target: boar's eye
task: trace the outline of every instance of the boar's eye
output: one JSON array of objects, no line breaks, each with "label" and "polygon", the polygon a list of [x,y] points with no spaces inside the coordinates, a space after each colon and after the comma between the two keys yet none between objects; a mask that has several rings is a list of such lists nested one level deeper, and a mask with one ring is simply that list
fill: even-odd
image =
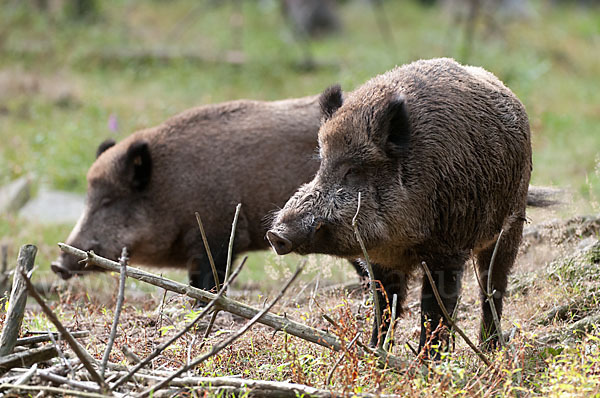
[{"label": "boar's eye", "polygon": [[113,198],[108,197],[101,199],[99,207],[102,208],[107,207],[112,204],[113,200],[114,202]]},{"label": "boar's eye", "polygon": [[343,178],[343,182],[346,184],[351,185],[359,185],[363,180],[363,169],[357,166],[349,166],[346,171]]}]

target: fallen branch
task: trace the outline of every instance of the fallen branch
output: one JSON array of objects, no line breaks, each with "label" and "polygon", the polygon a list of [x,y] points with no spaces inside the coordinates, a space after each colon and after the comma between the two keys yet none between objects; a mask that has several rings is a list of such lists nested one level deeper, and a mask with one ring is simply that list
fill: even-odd
[{"label": "fallen branch", "polygon": [[280,292],[271,303],[258,313],[243,327],[227,339],[213,346],[210,352],[202,355],[187,365],[175,372],[169,377],[146,390],[139,395],[141,397],[151,396],[153,392],[157,391],[166,386],[169,382],[183,373],[197,366],[209,358],[215,355],[240,337],[247,331],[281,299],[289,287],[295,280],[305,267],[307,261],[304,261],[297,269],[292,276],[283,287]]},{"label": "fallen branch", "polygon": [[37,251],[37,247],[33,245],[23,245],[20,250],[17,261],[17,266],[13,278],[13,284],[6,318],[0,339],[0,357],[12,353],[15,346],[20,331],[27,299],[27,289],[22,275],[29,273],[33,269],[35,258]]},{"label": "fallen branch", "polygon": [[437,302],[451,328],[455,330],[463,339],[467,344],[488,367],[493,366],[489,360],[477,346],[475,346],[465,333],[458,327],[454,321],[450,316],[447,311],[440,296],[432,276],[428,267],[426,263],[422,262],[421,264],[424,271],[427,276]]},{"label": "fallen branch", "polygon": [[104,378],[106,366],[116,337],[119,320],[124,300],[126,273],[128,258],[127,248],[123,247],[119,261],[120,265],[120,270],[119,287],[115,310],[113,322],[105,351],[102,359],[101,366],[100,375]]},{"label": "fallen branch", "polygon": [[[17,339],[16,346],[32,345],[51,341],[51,338],[48,333],[45,335],[33,336],[21,338]],[[75,338],[81,338],[89,336],[89,331],[78,331],[76,332],[71,332],[71,335]],[[64,340],[64,337],[60,333],[51,332],[55,340]]]},{"label": "fallen branch", "polygon": [[[168,384],[173,387],[181,387],[190,390],[215,392],[215,397],[218,392],[224,390],[237,396],[250,396],[291,398],[304,397],[314,397],[325,398],[344,397],[343,393],[330,391],[295,383],[247,379],[232,377],[187,377],[183,378],[175,378]],[[354,397],[369,398],[374,397],[398,397],[394,395],[359,393],[350,395]],[[157,376],[143,374],[145,375],[136,375],[142,380],[159,382],[165,379]],[[158,392],[153,395],[158,396]],[[174,394],[170,390],[169,393]]]},{"label": "fallen branch", "polygon": [[102,392],[98,386],[94,383],[78,381],[69,379],[65,377],[52,373],[45,371],[40,370],[36,373],[43,379],[55,383],[59,384],[64,384],[74,388],[80,390],[97,393],[101,393]]},{"label": "fallen branch", "polygon": [[10,389],[26,391],[36,391],[54,393],[61,394],[64,396],[74,396],[86,398],[108,398],[112,396],[95,393],[85,392],[75,390],[71,390],[54,387],[44,386],[21,385],[11,384],[5,383],[0,385],[0,391],[6,389]]},{"label": "fallen branch", "polygon": [[28,367],[36,363],[43,362],[55,357],[59,354],[53,345],[48,345],[38,348],[34,348],[0,357],[0,375],[15,367]]},{"label": "fallen branch", "polygon": [[32,297],[36,300],[47,317],[55,326],[60,333],[64,336],[65,340],[82,363],[94,381],[105,391],[108,387],[100,375],[97,373],[89,359],[90,355],[79,344],[62,324],[56,316],[39,295],[31,283],[28,277],[22,272],[21,272],[27,287],[27,289]]},{"label": "fallen branch", "polygon": [[[291,335],[336,351],[341,350],[341,344],[337,338],[323,331],[302,324],[282,316],[267,313],[260,318],[258,322],[278,330],[282,330]],[[215,294],[184,284],[132,267],[127,267],[127,273],[128,277],[171,291],[208,303],[216,298]],[[58,246],[65,252],[85,260],[89,263],[111,271],[118,272],[119,264],[90,252],[83,251],[60,242]],[[221,297],[216,300],[215,307],[246,319],[252,319],[260,310],[226,297]],[[390,355],[382,350],[366,350],[377,356],[393,368],[402,369],[406,366],[406,362],[396,356]]]}]

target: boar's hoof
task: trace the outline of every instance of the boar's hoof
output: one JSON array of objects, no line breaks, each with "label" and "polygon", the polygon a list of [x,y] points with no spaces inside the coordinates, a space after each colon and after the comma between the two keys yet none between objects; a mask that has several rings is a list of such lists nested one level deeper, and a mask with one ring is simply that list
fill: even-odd
[{"label": "boar's hoof", "polygon": [[272,247],[278,255],[282,255],[290,253],[292,250],[292,242],[284,237],[280,236],[276,232],[272,231],[268,231],[266,235],[269,242]]},{"label": "boar's hoof", "polygon": [[67,279],[71,278],[73,275],[73,273],[58,262],[52,262],[51,264],[51,268],[54,273],[58,274],[61,278],[66,280]]}]

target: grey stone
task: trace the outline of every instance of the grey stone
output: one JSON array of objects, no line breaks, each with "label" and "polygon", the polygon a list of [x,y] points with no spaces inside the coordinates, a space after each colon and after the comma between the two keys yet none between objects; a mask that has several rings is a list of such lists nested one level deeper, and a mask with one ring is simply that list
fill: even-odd
[{"label": "grey stone", "polygon": [[84,195],[67,192],[41,189],[36,197],[27,203],[21,210],[19,214],[22,218],[44,224],[72,224],[76,222],[84,209]]},{"label": "grey stone", "polygon": [[12,213],[18,211],[29,200],[31,181],[29,177],[22,177],[0,188],[0,214]]}]

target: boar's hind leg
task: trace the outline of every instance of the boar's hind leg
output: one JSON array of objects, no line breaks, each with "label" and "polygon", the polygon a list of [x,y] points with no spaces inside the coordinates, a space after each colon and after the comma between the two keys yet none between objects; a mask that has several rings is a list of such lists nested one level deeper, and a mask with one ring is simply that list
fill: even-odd
[{"label": "boar's hind leg", "polygon": [[[492,277],[492,291],[495,290],[494,299],[494,304],[499,319],[501,319],[503,304],[503,297],[506,291],[507,285],[508,275],[516,257],[522,234],[523,224],[521,220],[517,220],[511,225],[510,229],[503,234],[500,242],[494,263]],[[480,333],[480,339],[485,349],[493,349],[497,346],[498,338],[496,327],[493,318],[491,307],[485,294],[481,292],[482,312],[482,319]],[[495,243],[488,248],[484,250],[477,255],[479,274],[483,286],[487,288],[487,281],[491,259],[494,249]]]},{"label": "boar's hind leg", "polygon": [[[384,339],[390,324],[390,317],[393,294],[397,295],[396,317],[400,317],[402,310],[402,305],[405,299],[407,292],[407,273],[398,270],[382,267],[376,264],[372,264],[373,271],[375,280],[380,282],[384,289],[387,297],[387,302],[382,292],[378,283],[378,296],[382,317],[381,328],[378,330],[376,321],[374,322],[370,344],[373,347],[377,347],[380,338]],[[390,312],[384,317],[384,310],[390,307]]]},{"label": "boar's hind leg", "polygon": [[[426,356],[435,359],[439,359],[441,346],[439,346],[440,341],[446,343],[446,349],[450,348],[450,335],[447,330],[439,328],[441,320],[442,326],[448,327],[448,322],[444,319],[443,313],[436,299],[431,285],[427,276],[424,274],[421,297],[421,331],[419,348],[419,352],[424,349],[426,350]],[[455,258],[450,258],[446,257],[443,264],[437,264],[433,261],[428,261],[427,264],[431,272],[435,285],[447,312],[451,317],[454,311],[460,291],[463,268],[465,260],[465,256],[458,256]],[[438,349],[434,350],[437,345]]]}]

